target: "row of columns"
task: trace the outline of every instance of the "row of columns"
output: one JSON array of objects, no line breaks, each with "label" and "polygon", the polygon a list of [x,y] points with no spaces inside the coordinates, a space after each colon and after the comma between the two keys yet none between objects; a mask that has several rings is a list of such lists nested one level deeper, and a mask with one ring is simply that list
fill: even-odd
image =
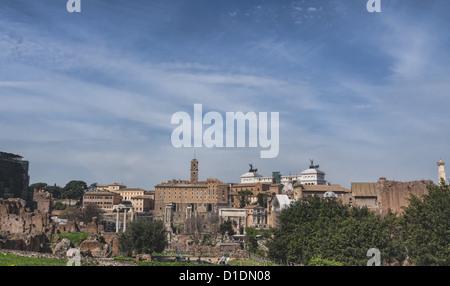
[{"label": "row of columns", "polygon": [[[119,217],[120,209],[123,209],[124,211],[124,216],[123,221],[124,219],[123,232],[127,231],[126,230],[127,220],[127,214],[129,210],[129,208],[117,208],[116,217],[116,233],[120,232],[119,231]],[[132,223],[134,216],[133,212],[130,212],[130,220]]]}]

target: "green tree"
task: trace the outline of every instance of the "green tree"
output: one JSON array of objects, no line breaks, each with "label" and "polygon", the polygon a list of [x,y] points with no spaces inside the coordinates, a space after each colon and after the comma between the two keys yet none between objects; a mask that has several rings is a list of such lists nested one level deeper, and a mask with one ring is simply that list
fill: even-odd
[{"label": "green tree", "polygon": [[133,253],[138,254],[150,254],[154,252],[162,252],[168,244],[166,230],[162,221],[157,221],[141,219],[131,222],[127,228],[127,231],[119,236],[119,249],[130,257]]},{"label": "green tree", "polygon": [[326,260],[338,261],[344,265],[365,265],[368,259],[366,255],[369,248],[376,248],[380,250],[383,259],[387,259],[386,254],[390,241],[381,217],[370,211],[366,208],[350,207],[337,200],[323,199],[316,196],[312,196],[297,201],[281,212],[279,218],[280,227],[274,230],[273,238],[267,244],[269,251],[269,256],[276,259],[286,260],[307,265],[314,257],[320,257]]},{"label": "green tree", "polygon": [[231,236],[232,235],[234,235],[234,229],[233,231],[232,221],[230,220],[226,220],[228,221],[225,221],[221,224],[220,224],[218,232],[223,236],[223,235],[227,234]]},{"label": "green tree", "polygon": [[60,201],[55,202],[52,206],[52,209],[55,210],[65,210],[67,207],[68,206]]},{"label": "green tree", "polygon": [[238,192],[239,198],[239,200],[240,206],[238,207],[242,208],[249,204],[249,196],[253,195],[252,191],[248,190],[243,190]]},{"label": "green tree", "polygon": [[449,187],[443,180],[439,186],[431,184],[427,187],[429,192],[421,198],[412,195],[409,200],[409,205],[405,208],[402,222],[403,230],[403,239],[406,247],[410,262],[415,265],[428,266],[450,266],[450,194]]},{"label": "green tree", "polygon": [[52,194],[53,198],[59,199],[60,197],[61,199],[62,189],[61,187],[55,184],[52,186],[48,186],[46,187],[46,191]]},{"label": "green tree", "polygon": [[86,224],[92,222],[94,217],[95,217],[99,220],[98,221],[102,220],[102,211],[98,205],[93,203],[88,203],[82,208],[78,210],[78,219]]},{"label": "green tree", "polygon": [[405,261],[407,257],[406,248],[402,236],[402,226],[403,216],[401,215],[399,216],[394,213],[392,213],[391,209],[388,209],[388,213],[383,217],[383,222],[385,230],[389,238],[390,242],[386,248],[384,254],[387,263],[393,263],[400,264]]},{"label": "green tree", "polygon": [[38,183],[31,184],[29,187],[29,190],[34,192],[37,191],[44,189],[47,187],[47,184],[42,182],[38,182]]},{"label": "green tree", "polygon": [[308,266],[342,266],[342,263],[332,260],[330,260],[324,259],[319,256],[318,257],[314,257],[309,261]]},{"label": "green tree", "polygon": [[88,189],[86,182],[78,180],[73,180],[69,182],[68,182],[64,188],[63,187],[61,195],[63,199],[68,199],[81,200],[81,199],[83,195]]},{"label": "green tree", "polygon": [[88,187],[88,191],[93,191],[97,189],[97,187],[98,183],[93,183]]},{"label": "green tree", "polygon": [[245,230],[245,232],[247,240],[247,250],[252,253],[257,253],[258,248],[257,237],[256,239],[257,232],[256,228],[252,227],[246,227]]},{"label": "green tree", "polygon": [[266,207],[267,207],[268,194],[264,193],[259,193],[257,196],[257,201],[259,206]]}]

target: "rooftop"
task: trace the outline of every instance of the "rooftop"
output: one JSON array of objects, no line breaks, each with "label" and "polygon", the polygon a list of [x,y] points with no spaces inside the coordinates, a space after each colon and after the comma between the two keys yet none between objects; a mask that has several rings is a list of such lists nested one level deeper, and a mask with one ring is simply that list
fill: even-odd
[{"label": "rooftop", "polygon": [[255,172],[248,172],[246,173],[242,175],[241,174],[241,178],[252,178],[257,177],[261,177],[263,176]]},{"label": "rooftop", "polygon": [[376,183],[352,183],[351,186],[352,195],[354,196],[365,197],[375,197],[377,196],[376,187]]},{"label": "rooftop", "polygon": [[336,184],[318,185],[307,185],[299,183],[295,183],[297,184],[294,184],[294,188],[300,188],[304,191],[310,191],[315,192],[313,191],[322,192],[332,191],[335,192],[345,192],[349,193],[353,190],[348,189]]},{"label": "rooftop", "polygon": [[85,192],[83,196],[86,195],[91,195],[108,196],[118,196],[119,194],[113,192],[105,191],[100,191],[94,190],[96,191],[89,191]]}]

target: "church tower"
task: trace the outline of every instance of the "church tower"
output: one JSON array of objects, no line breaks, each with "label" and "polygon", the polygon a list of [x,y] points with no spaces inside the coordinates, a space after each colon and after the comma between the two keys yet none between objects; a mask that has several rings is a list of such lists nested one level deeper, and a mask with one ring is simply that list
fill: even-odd
[{"label": "church tower", "polygon": [[438,177],[439,175],[439,180],[438,184],[440,184],[442,179],[445,181],[447,181],[445,171],[445,162],[441,160],[437,162],[438,168],[438,173],[439,171]]},{"label": "church tower", "polygon": [[194,157],[192,161],[191,159],[191,170],[190,183],[193,184],[197,184],[198,182],[198,160]]}]

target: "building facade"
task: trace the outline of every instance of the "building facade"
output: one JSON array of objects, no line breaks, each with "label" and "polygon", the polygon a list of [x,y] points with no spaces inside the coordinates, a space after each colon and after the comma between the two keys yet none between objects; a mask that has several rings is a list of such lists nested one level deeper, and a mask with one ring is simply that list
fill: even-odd
[{"label": "building facade", "polygon": [[10,153],[0,152],[0,197],[5,199],[12,198],[19,198],[23,199],[28,203],[30,203],[32,199],[32,193],[28,190],[30,178],[28,174],[29,168],[29,162],[25,160],[24,161],[22,156]]},{"label": "building facade", "polygon": [[258,182],[259,183],[233,184],[230,185],[230,192],[229,205],[232,207],[238,207],[236,208],[242,207],[240,204],[241,195],[240,194],[241,191],[249,191],[253,194],[249,196],[247,198],[249,204],[253,204],[257,202],[257,198],[258,194],[263,193],[271,196],[273,191],[274,193],[279,188],[271,188],[272,185],[270,183],[266,183]]},{"label": "building facade", "polygon": [[279,226],[278,221],[278,217],[282,210],[290,206],[291,203],[295,201],[295,200],[289,197],[288,195],[284,194],[276,194],[272,199],[268,201],[268,227],[272,227],[274,228]]},{"label": "building facade", "polygon": [[257,169],[250,168],[249,172],[241,175],[241,184],[247,184],[264,183],[273,184],[280,183],[285,185],[289,183],[299,183],[305,185],[324,185],[328,182],[325,179],[325,173],[318,169],[320,165],[314,165],[311,159],[311,164],[308,169],[307,169],[296,175],[281,176],[279,172],[273,172],[271,177],[265,177],[257,173]]},{"label": "building facade", "polygon": [[246,210],[247,220],[247,225],[251,227],[260,228],[268,228],[269,224],[268,223],[268,213],[266,208],[258,205],[250,205],[243,208]]},{"label": "building facade", "polygon": [[427,186],[433,182],[424,180],[420,181],[416,181],[402,182],[387,180],[383,177],[374,183],[352,183],[351,187],[353,204],[357,206],[365,206],[381,215],[387,214],[390,209],[392,213],[401,214],[403,211],[403,207],[410,205],[408,200],[411,195],[421,197],[428,193]]},{"label": "building facade", "polygon": [[136,213],[147,213],[151,212],[154,208],[154,196],[153,194],[151,195],[143,195],[131,197],[131,203],[133,208],[133,212]]},{"label": "building facade", "polygon": [[121,188],[112,192],[117,193],[122,197],[122,201],[127,201],[131,202],[132,206],[132,212],[137,213],[147,213],[153,210],[154,204],[154,192],[147,191],[143,189],[139,188]]},{"label": "building facade", "polygon": [[336,184],[316,185],[305,185],[297,183],[293,183],[294,198],[296,200],[306,197],[315,195],[322,198],[326,196],[324,195],[331,192],[336,195],[336,198],[348,204],[351,197],[351,190]]},{"label": "building facade", "polygon": [[217,207],[227,205],[229,193],[229,186],[217,179],[208,179],[205,181],[199,181],[198,178],[199,171],[198,166],[198,161],[195,157],[191,162],[190,181],[184,180],[172,180],[161,183],[155,186],[154,196],[155,198],[155,207],[154,212],[155,216],[164,217],[167,212],[166,208],[169,206],[174,217],[174,222],[184,222],[187,218],[200,213],[213,213],[217,212]]},{"label": "building facade", "polygon": [[118,204],[122,201],[122,197],[118,193],[106,191],[87,191],[83,196],[83,207],[86,207],[86,205],[91,203],[96,205],[102,210],[106,212],[112,212],[113,210],[113,206]]},{"label": "building facade", "polygon": [[127,188],[127,186],[123,184],[119,183],[112,183],[114,184],[104,185],[97,185],[97,191],[111,191],[109,192],[115,191],[119,191],[119,190]]}]

